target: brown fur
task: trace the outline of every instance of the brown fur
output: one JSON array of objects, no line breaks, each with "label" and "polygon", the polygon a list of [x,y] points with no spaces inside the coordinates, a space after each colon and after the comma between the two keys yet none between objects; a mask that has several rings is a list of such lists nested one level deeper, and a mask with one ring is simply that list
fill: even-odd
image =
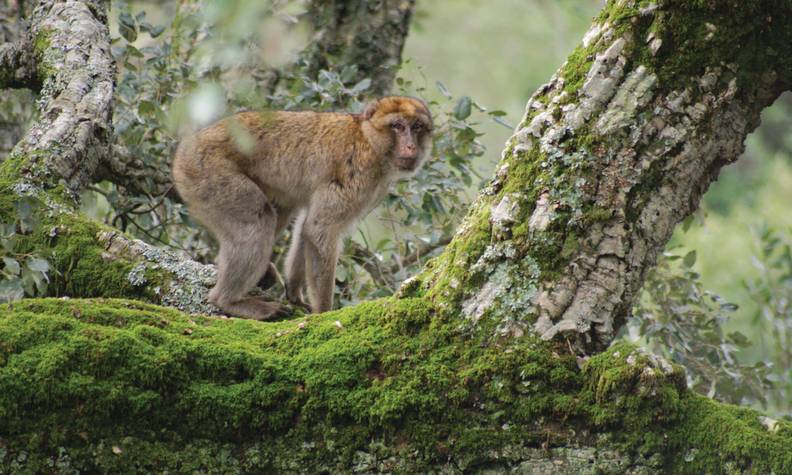
[{"label": "brown fur", "polygon": [[278,304],[246,295],[267,270],[275,237],[296,216],[293,237],[286,263],[286,295],[292,303],[303,304],[302,289],[306,287],[311,308],[315,313],[331,309],[336,264],[341,236],[382,199],[391,181],[409,176],[419,168],[430,146],[431,116],[425,104],[417,99],[394,96],[383,98],[368,105],[362,114],[275,111],[262,113],[245,112],[224,119],[183,140],[177,149],[172,170],[175,185],[194,217],[203,223],[219,241],[218,282],[208,298],[230,315],[264,320],[281,309]]}]

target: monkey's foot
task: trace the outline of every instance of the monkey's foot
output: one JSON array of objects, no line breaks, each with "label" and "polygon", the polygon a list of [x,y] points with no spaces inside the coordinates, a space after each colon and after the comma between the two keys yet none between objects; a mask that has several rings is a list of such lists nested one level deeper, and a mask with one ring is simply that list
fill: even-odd
[{"label": "monkey's foot", "polygon": [[285,316],[289,314],[288,309],[279,303],[268,301],[258,297],[248,297],[235,302],[218,303],[218,306],[226,313],[231,316],[257,320],[268,320],[272,318]]}]

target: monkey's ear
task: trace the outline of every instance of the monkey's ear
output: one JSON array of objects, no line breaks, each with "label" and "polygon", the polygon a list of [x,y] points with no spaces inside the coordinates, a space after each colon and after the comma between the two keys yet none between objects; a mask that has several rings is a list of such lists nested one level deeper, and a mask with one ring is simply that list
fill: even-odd
[{"label": "monkey's ear", "polygon": [[368,103],[361,114],[362,120],[370,120],[373,116],[377,110],[379,106],[379,99],[372,101]]}]

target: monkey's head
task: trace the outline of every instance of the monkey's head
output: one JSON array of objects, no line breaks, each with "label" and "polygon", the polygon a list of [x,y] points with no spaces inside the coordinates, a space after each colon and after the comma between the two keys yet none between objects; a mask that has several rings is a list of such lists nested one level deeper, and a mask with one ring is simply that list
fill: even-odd
[{"label": "monkey's head", "polygon": [[433,126],[431,114],[425,103],[419,99],[401,96],[388,96],[368,104],[361,115],[364,130],[373,148],[380,154],[385,156],[388,161],[388,167],[399,175],[411,174],[418,170],[423,163],[428,152],[431,147],[431,133]]}]

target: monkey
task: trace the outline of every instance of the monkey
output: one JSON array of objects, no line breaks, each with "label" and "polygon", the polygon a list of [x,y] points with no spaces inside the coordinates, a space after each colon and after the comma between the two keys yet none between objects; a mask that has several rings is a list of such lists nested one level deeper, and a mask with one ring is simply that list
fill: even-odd
[{"label": "monkey", "polygon": [[217,282],[207,299],[230,316],[263,320],[285,311],[282,305],[248,294],[265,273],[270,274],[272,248],[277,235],[293,222],[292,237],[286,258],[284,281],[287,300],[292,304],[309,308],[315,314],[332,308],[336,268],[342,237],[383,199],[391,182],[413,176],[422,166],[431,147],[432,117],[428,106],[419,99],[403,96],[388,96],[368,103],[361,113],[298,111],[242,112],[223,119],[183,139],[178,146],[172,164],[173,181],[192,217],[205,226],[219,243]]}]

